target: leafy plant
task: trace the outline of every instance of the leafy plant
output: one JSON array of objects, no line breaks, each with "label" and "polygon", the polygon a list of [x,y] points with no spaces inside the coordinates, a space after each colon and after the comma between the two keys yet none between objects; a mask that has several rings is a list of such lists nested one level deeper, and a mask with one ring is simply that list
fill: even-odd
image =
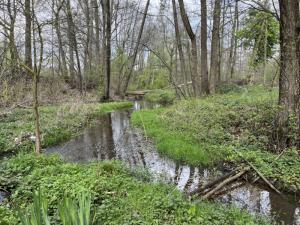
[{"label": "leafy plant", "polygon": [[[59,214],[60,220],[63,225],[92,225],[91,216],[91,194],[84,192],[79,196],[78,202],[72,199],[65,195],[58,207]],[[20,220],[22,225],[50,225],[50,218],[48,215],[48,202],[47,198],[43,194],[41,190],[34,192],[33,197],[33,202],[27,211],[28,212],[23,212],[19,211],[18,216]]]},{"label": "leafy plant", "polygon": [[78,204],[68,197],[65,197],[62,201],[62,202],[58,207],[60,218],[62,222],[63,225],[88,225],[92,224],[91,221],[91,197],[89,193],[83,192],[80,196]]},{"label": "leafy plant", "polygon": [[43,195],[41,191],[35,191],[33,195],[33,203],[29,208],[28,212],[19,212],[19,218],[21,222],[22,225],[50,225],[50,220],[48,216],[48,202],[46,198]]},{"label": "leafy plant", "polygon": [[[77,164],[65,163],[57,157],[52,157],[42,155],[38,157],[29,154],[8,160],[5,164],[6,176],[9,179],[13,179],[18,173],[18,181],[10,190],[11,194],[9,202],[5,202],[4,207],[0,207],[0,225],[13,225],[17,224],[14,219],[19,217],[9,207],[17,205],[24,211],[33,200],[32,191],[40,188],[43,192],[42,196],[47,199],[48,208],[47,212],[52,224],[62,224],[61,215],[64,215],[65,221],[72,221],[71,216],[77,211],[83,221],[87,221],[88,215],[93,216],[89,219],[90,224],[183,224],[203,224],[226,225],[251,224],[268,224],[268,222],[254,217],[239,209],[206,202],[196,204],[185,198],[175,187],[158,183],[152,184],[146,181],[137,179],[141,175],[132,173],[129,168],[125,167],[118,162],[112,162],[108,161],[99,163]],[[67,215],[66,206],[74,213]],[[89,213],[89,207],[94,213]],[[91,194],[93,200],[89,200]],[[30,212],[26,214],[30,216]]]}]

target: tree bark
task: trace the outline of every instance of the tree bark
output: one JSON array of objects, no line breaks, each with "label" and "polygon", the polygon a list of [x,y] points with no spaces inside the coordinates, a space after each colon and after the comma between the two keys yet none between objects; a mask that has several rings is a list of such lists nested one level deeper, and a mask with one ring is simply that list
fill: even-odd
[{"label": "tree bark", "polygon": [[238,20],[238,0],[235,0],[235,5],[233,22],[232,29],[230,45],[229,61],[228,65],[227,74],[228,72],[227,78],[229,78],[232,80],[234,76],[234,72],[236,60],[236,55],[237,43],[236,36]]},{"label": "tree bark", "polygon": [[69,68],[70,74],[71,86],[74,86],[75,84],[75,75],[76,71],[75,70],[74,53],[74,44],[72,28],[72,24],[71,20],[72,18],[72,14],[70,6],[70,0],[67,0],[66,3],[66,7],[67,13],[66,11],[67,17],[67,25],[68,23],[67,30],[68,39],[69,51]]},{"label": "tree bark", "polygon": [[57,38],[58,41],[59,55],[62,62],[61,69],[62,67],[62,76],[65,77],[69,77],[68,74],[67,62],[66,58],[66,54],[63,47],[63,44],[61,32],[60,21],[59,14],[62,7],[63,3],[60,2],[59,6],[58,4],[57,6],[57,10],[56,12],[53,8],[55,18],[54,19],[54,25]]},{"label": "tree bark", "polygon": [[201,92],[204,94],[209,94],[209,88],[208,71],[207,52],[207,9],[206,0],[201,0]]},{"label": "tree bark", "polygon": [[[33,46],[34,66],[32,76],[33,74],[33,108],[35,120],[35,150],[36,154],[40,154],[41,152],[41,139],[40,124],[39,107],[38,92],[38,88],[39,80],[41,69],[43,58],[43,49],[44,49],[43,45],[42,30],[40,25],[36,17],[34,9],[34,5],[32,1],[32,8],[33,24],[32,28],[33,34]],[[38,42],[40,46],[39,53],[39,60],[37,57],[37,43],[35,30],[35,23],[38,33],[38,37],[39,41]],[[28,67],[29,70],[32,69]]]},{"label": "tree bark", "polygon": [[185,85],[185,90],[186,94],[189,94],[189,90],[187,82],[188,82],[188,80],[186,66],[183,51],[180,34],[178,22],[177,11],[176,3],[175,0],[172,0],[173,14],[174,23],[175,31],[176,42],[178,50],[180,63],[181,71],[181,75],[183,76]]},{"label": "tree bark", "polygon": [[287,138],[288,131],[289,117],[291,113],[299,113],[299,90],[300,68],[299,64],[300,60],[299,53],[299,0],[279,0],[280,14],[280,46],[281,50],[280,57],[280,66],[279,89],[279,105],[281,106],[281,110],[278,114],[276,135],[277,145],[277,152],[284,150],[284,148],[288,147],[288,136]]},{"label": "tree bark", "polygon": [[215,93],[216,86],[218,83],[218,79],[220,76],[220,25],[221,5],[221,0],[216,0],[215,3],[213,14],[213,26],[212,33],[211,52],[211,56],[210,77],[210,91],[211,93]]},{"label": "tree bark", "polygon": [[103,15],[104,13],[103,19],[104,29],[104,33],[103,37],[104,42],[103,47],[104,45],[104,55],[105,81],[104,96],[103,94],[102,100],[106,101],[109,100],[110,96],[110,88],[111,68],[111,9],[110,0],[103,0],[103,6],[102,4],[103,10]]},{"label": "tree bark", "polygon": [[[32,48],[31,29],[32,20],[31,9],[31,1],[29,0],[25,0],[25,7],[24,11],[25,17],[25,63],[31,70],[32,68]],[[30,74],[27,72],[28,77],[30,77]]]},{"label": "tree bark", "polygon": [[185,28],[188,35],[190,39],[191,43],[191,53],[192,57],[191,62],[192,60],[191,67],[191,75],[192,83],[194,94],[194,96],[199,96],[200,90],[199,80],[198,69],[198,63],[197,48],[196,37],[193,31],[185,9],[183,0],[178,0],[179,4],[181,17]]},{"label": "tree bark", "polygon": [[133,56],[131,62],[131,66],[130,66],[128,75],[126,76],[125,83],[123,91],[123,96],[127,90],[128,86],[129,86],[129,82],[132,75],[138,51],[144,28],[145,22],[147,15],[150,2],[150,0],[147,0],[143,15],[142,21],[138,36],[137,42],[134,49]]}]

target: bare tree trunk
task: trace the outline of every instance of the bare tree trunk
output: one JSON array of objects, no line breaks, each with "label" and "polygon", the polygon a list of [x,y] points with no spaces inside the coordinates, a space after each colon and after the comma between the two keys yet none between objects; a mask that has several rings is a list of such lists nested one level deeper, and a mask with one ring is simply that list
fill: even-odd
[{"label": "bare tree trunk", "polygon": [[[176,4],[175,0],[172,0],[173,14],[174,24],[175,28],[175,32],[176,42],[178,50],[180,63],[181,71],[181,75],[183,76],[185,85],[185,92],[190,95],[188,85],[188,80],[186,66],[181,41],[180,33],[179,29],[177,13]],[[177,56],[177,53],[176,54]]]},{"label": "bare tree trunk", "polygon": [[[32,66],[32,52],[31,27],[32,22],[31,7],[31,1],[29,0],[25,0],[25,7],[24,11],[25,17],[25,63],[31,70]],[[30,77],[30,75],[28,72],[28,77]]]},{"label": "bare tree trunk", "polygon": [[209,90],[208,71],[207,52],[207,9],[206,0],[201,0],[201,92],[204,94],[209,94]]},{"label": "bare tree trunk", "polygon": [[105,71],[105,86],[104,95],[102,99],[106,101],[109,100],[110,96],[110,87],[111,67],[111,9],[110,0],[103,0],[103,12],[104,16],[103,20],[104,28],[104,52],[105,56],[104,54],[105,65],[104,63]]},{"label": "bare tree trunk", "polygon": [[[219,77],[216,79],[218,80],[217,83],[219,84],[221,82],[222,78],[222,74],[224,71],[224,62],[225,60],[223,56],[224,56],[224,36],[225,26],[226,10],[225,6],[226,0],[222,0],[221,9],[223,5],[222,18],[221,32],[220,37],[221,38],[220,45],[220,54],[219,52],[220,58],[220,70]],[[226,70],[224,74],[226,77]],[[225,78],[224,79],[225,81]]]},{"label": "bare tree trunk", "polygon": [[66,54],[63,47],[62,37],[61,32],[60,21],[59,14],[61,9],[63,5],[64,4],[60,2],[59,6],[58,4],[57,7],[57,11],[56,11],[53,9],[55,17],[54,20],[54,25],[57,38],[58,42],[59,54],[62,61],[62,67],[61,65],[62,71],[62,76],[64,77],[68,77],[68,70],[67,65]]},{"label": "bare tree trunk", "polygon": [[228,66],[227,72],[228,74],[227,79],[228,77],[232,80],[234,76],[234,70],[236,61],[235,59],[237,44],[236,36],[238,19],[238,0],[235,0],[235,5],[233,22],[232,29],[230,45],[229,61]]},{"label": "bare tree trunk", "polygon": [[196,37],[193,31],[191,26],[185,9],[183,0],[178,0],[180,8],[180,12],[183,23],[187,33],[191,41],[191,53],[192,57],[191,74],[192,83],[194,94],[195,96],[199,96],[200,90],[199,82],[198,67],[197,46],[196,41]]},{"label": "bare tree trunk", "polygon": [[289,117],[291,113],[299,113],[299,81],[300,77],[299,52],[299,0],[279,0],[280,14],[280,45],[281,49],[280,60],[279,93],[279,105],[282,107],[278,115],[276,135],[277,145],[277,152],[281,151],[288,146],[288,136],[287,138],[288,131]]},{"label": "bare tree trunk", "polygon": [[147,0],[143,15],[142,21],[138,36],[137,43],[136,43],[132,59],[130,69],[129,67],[129,72],[127,76],[126,75],[125,83],[123,91],[123,93],[121,94],[125,95],[125,91],[126,92],[129,85],[129,82],[132,75],[138,51],[144,28],[145,22],[147,15],[150,2],[150,0]]},{"label": "bare tree trunk", "polygon": [[96,57],[96,62],[97,64],[101,62],[100,59],[100,29],[99,12],[99,6],[97,0],[93,0],[94,13],[95,29],[95,39]]},{"label": "bare tree trunk", "polygon": [[70,4],[70,0],[68,0],[66,1],[67,19],[67,23],[68,25],[67,30],[69,49],[69,69],[70,73],[71,85],[74,86],[75,82],[75,75],[76,71],[75,70],[74,53],[74,42],[72,28],[72,21],[71,23],[72,18],[72,14]]},{"label": "bare tree trunk", "polygon": [[211,56],[210,77],[210,91],[211,93],[215,93],[216,86],[219,82],[218,78],[220,77],[220,24],[221,4],[221,0],[216,0],[215,3],[213,15],[213,26],[212,35],[211,52]]},{"label": "bare tree trunk", "polygon": [[[32,9],[33,13],[32,14],[34,19],[33,20],[33,25],[32,29],[33,33],[33,43],[34,63],[33,78],[33,106],[35,121],[35,150],[36,154],[40,154],[41,152],[41,144],[40,123],[39,111],[38,90],[38,86],[40,73],[43,59],[43,42],[41,26],[40,25],[36,18],[34,10],[34,1],[32,1]],[[38,35],[40,47],[39,53],[39,59],[37,59],[37,52],[35,28],[35,23],[37,26]],[[32,68],[27,68],[30,69]]]},{"label": "bare tree trunk", "polygon": [[11,62],[10,65],[11,71],[11,75],[17,74],[18,73],[18,69],[15,63],[14,62],[18,59],[19,59],[18,53],[15,42],[15,24],[16,20],[17,12],[16,6],[14,0],[12,5],[10,0],[8,0],[7,3],[7,9],[9,18],[10,18],[8,30],[9,30],[8,41],[9,39],[9,49]]}]

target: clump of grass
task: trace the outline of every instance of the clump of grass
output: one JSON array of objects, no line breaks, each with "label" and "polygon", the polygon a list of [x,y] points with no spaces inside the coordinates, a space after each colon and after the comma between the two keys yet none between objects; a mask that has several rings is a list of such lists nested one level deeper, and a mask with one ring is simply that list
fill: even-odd
[{"label": "clump of grass", "polygon": [[158,89],[160,90],[155,90],[148,92],[145,96],[145,100],[150,101],[148,102],[163,104],[163,105],[172,104],[174,101],[176,97],[174,91],[166,90],[162,90]]},{"label": "clump of grass", "polygon": [[[76,199],[80,193],[90,193],[92,198],[84,203],[90,202],[87,207],[82,207],[85,213],[87,208],[91,208],[94,224],[207,224],[268,224],[268,222],[250,215],[243,211],[238,209],[205,202],[197,204],[186,199],[175,187],[161,184],[151,184],[143,181],[131,176],[130,170],[117,162],[110,162],[92,163],[83,165],[64,163],[58,157],[52,156],[51,157],[41,156],[37,157],[33,155],[20,155],[0,165],[1,172],[5,170],[8,177],[12,179],[16,178],[15,174],[19,174],[18,179],[10,189],[12,193],[10,203],[5,205],[6,211],[6,218],[17,218],[17,213],[11,209],[11,206],[17,206],[22,209],[26,209],[30,203],[34,201],[33,192],[39,189],[43,190],[43,196],[48,205],[47,215],[52,224],[60,224],[60,216],[57,210],[66,211],[62,208],[69,208],[65,205],[57,208],[64,196],[68,196],[72,199]],[[0,225],[3,222],[0,213]],[[9,222],[5,225],[15,224]]]},{"label": "clump of grass", "polygon": [[[246,88],[242,93],[230,92],[224,95],[220,95],[210,96],[203,99],[194,99],[185,101],[181,101],[171,107],[157,110],[144,110],[134,113],[132,117],[132,123],[144,129],[148,136],[152,137],[160,153],[164,154],[178,161],[194,165],[211,166],[226,161],[237,163],[241,161],[233,149],[239,151],[244,157],[252,162],[267,176],[272,180],[277,180],[281,187],[293,191],[300,191],[300,185],[300,164],[299,156],[297,153],[291,154],[283,154],[283,156],[279,157],[271,152],[273,140],[272,133],[277,112],[277,90],[267,91],[261,86]],[[289,135],[292,144],[296,142],[297,127],[294,122],[291,126]]]},{"label": "clump of grass", "polygon": [[[95,104],[66,104],[58,106],[48,106],[40,107],[40,119],[42,138],[42,146],[46,147],[57,144],[79,134],[84,126],[91,122],[92,119],[104,113],[113,111],[117,109],[128,108],[132,106],[132,102],[111,102],[113,103]],[[32,111],[28,109],[16,109],[0,118],[0,155],[7,152],[30,151],[33,149],[33,143],[27,140],[21,142],[23,143],[16,143],[15,139],[21,139],[21,137],[27,134],[34,134],[34,120]]]}]

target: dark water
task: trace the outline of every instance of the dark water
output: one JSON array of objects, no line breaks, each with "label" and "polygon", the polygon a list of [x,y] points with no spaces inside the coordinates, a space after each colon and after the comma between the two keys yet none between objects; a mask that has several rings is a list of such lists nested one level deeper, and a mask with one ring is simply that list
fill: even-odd
[{"label": "dark water", "polygon": [[[130,117],[132,110],[122,110],[101,116],[96,123],[84,130],[83,134],[61,145],[47,149],[47,153],[59,153],[67,160],[75,162],[84,162],[92,160],[104,160],[117,159],[122,161],[130,167],[133,168],[141,167],[147,169],[153,176],[154,181],[161,181],[175,184],[180,190],[189,192],[202,185],[208,182],[220,174],[220,171],[209,170],[197,167],[191,167],[187,165],[180,165],[169,159],[161,156],[157,152],[153,143],[146,138],[137,130],[130,126]],[[300,225],[300,207],[299,198],[287,195],[281,196],[263,187],[256,186],[246,183],[235,183],[230,186],[234,189],[216,199],[227,204],[233,204],[241,208],[247,209],[252,213],[257,213],[273,219],[281,224],[285,224]],[[134,110],[138,110],[142,108],[150,108],[157,107],[157,105],[148,105],[144,102],[139,103],[135,101]]]}]

